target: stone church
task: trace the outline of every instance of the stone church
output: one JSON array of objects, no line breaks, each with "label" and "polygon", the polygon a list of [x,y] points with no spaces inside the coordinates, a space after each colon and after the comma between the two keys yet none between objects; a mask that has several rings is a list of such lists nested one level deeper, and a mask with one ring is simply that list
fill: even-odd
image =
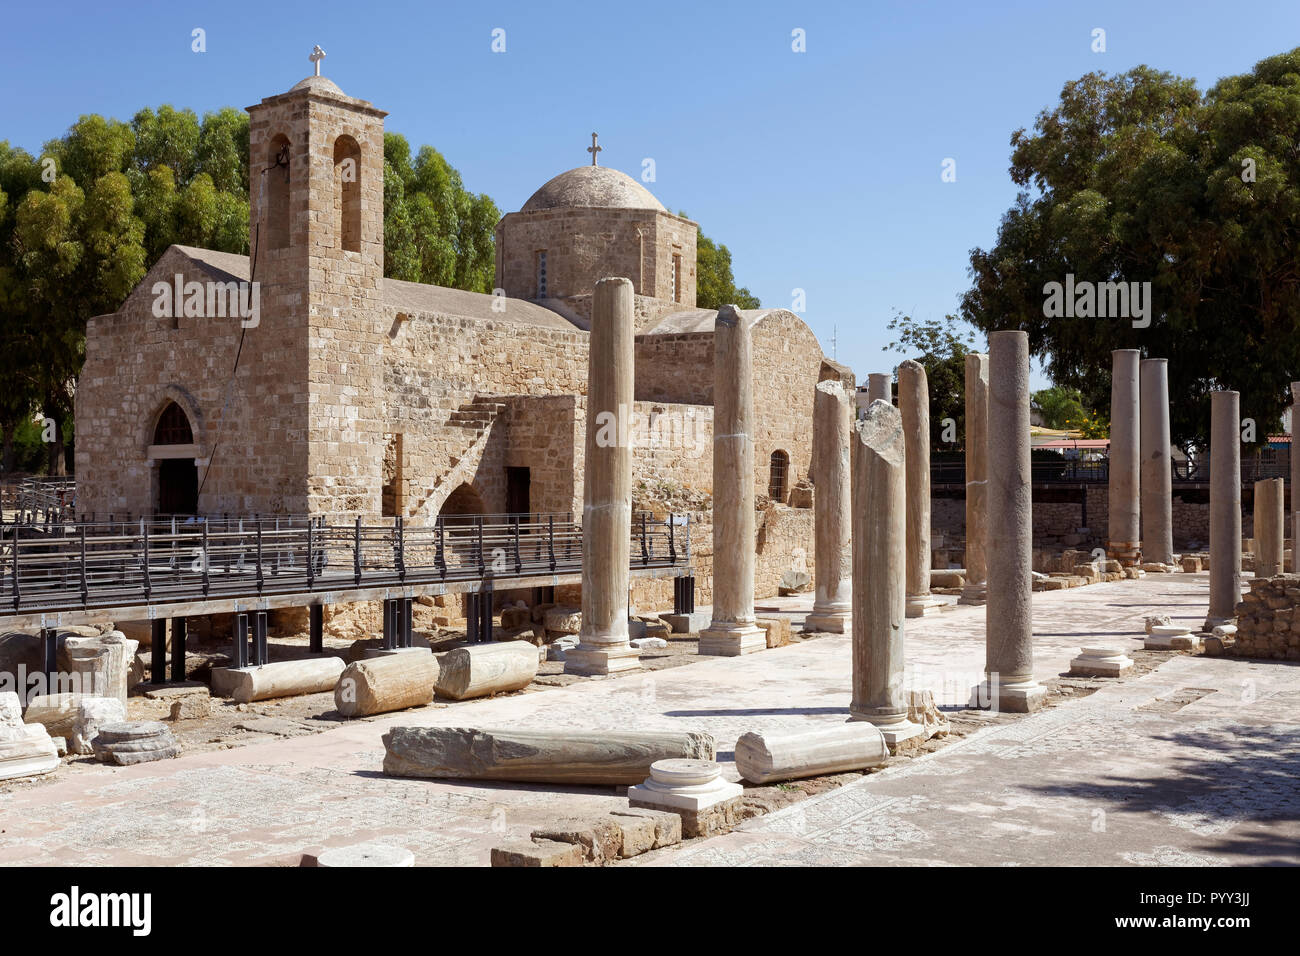
[{"label": "stone church", "polygon": [[[76,406],[78,503],[80,514],[353,514],[425,524],[444,514],[581,512],[590,299],[597,279],[616,274],[634,282],[637,310],[634,484],[639,504],[699,512],[693,539],[702,602],[709,600],[708,507],[712,460],[713,311],[696,307],[696,224],[670,212],[634,178],[593,162],[553,177],[496,227],[496,294],[481,294],[384,278],[383,137],[385,112],[316,75],[250,108],[250,256],[172,245],[116,312],[90,319]],[[820,378],[850,374],[826,360],[813,333],[798,316],[781,308],[750,311],[755,365],[755,490],[760,502],[758,594],[773,594],[784,570],[811,569],[812,514],[807,494],[813,390]],[[213,307],[213,291],[253,288],[255,318]],[[159,291],[175,285],[176,309],[158,310]]]}]

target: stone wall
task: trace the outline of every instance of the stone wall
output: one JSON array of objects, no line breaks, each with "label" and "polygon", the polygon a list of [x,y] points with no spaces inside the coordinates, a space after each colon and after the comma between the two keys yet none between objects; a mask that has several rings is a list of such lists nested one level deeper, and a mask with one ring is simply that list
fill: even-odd
[{"label": "stone wall", "polygon": [[[770,505],[755,511],[757,549],[755,575],[755,599],[760,600],[777,596],[782,575],[789,570],[801,570],[813,575],[815,568],[814,509],[793,508],[783,505]],[[696,605],[701,608],[711,605],[713,598],[713,545],[711,512],[705,511],[691,514],[690,542],[692,567],[696,580]],[[632,602],[637,611],[669,612],[673,606],[673,587],[670,579],[634,580],[632,586]]]},{"label": "stone wall", "polygon": [[760,513],[756,522],[757,556],[755,575],[755,598],[776,597],[783,574],[789,570],[807,571],[811,576],[815,569],[814,513],[812,508],[793,508],[783,505],[772,505]]},{"label": "stone wall", "polygon": [[[1079,502],[1055,502],[1034,500],[1033,505],[1033,534],[1035,547],[1082,547],[1105,546],[1108,525],[1108,494],[1105,484],[1087,488],[1087,534],[1078,534],[1077,529],[1083,526],[1082,506]],[[1179,551],[1208,548],[1209,536],[1209,502],[1187,500],[1175,493],[1172,506],[1174,548]],[[964,513],[965,503],[963,498],[933,498],[932,503],[932,529],[943,534],[951,541],[960,539],[964,534]],[[1243,538],[1253,536],[1253,513],[1248,505],[1243,510],[1242,520]]]},{"label": "stone wall", "polygon": [[[538,299],[538,251],[546,250],[547,272],[546,297],[559,298],[590,294],[597,281],[608,276],[624,276],[633,282],[635,294],[678,304],[678,308],[694,308],[696,301],[696,224],[668,213],[650,209],[565,207],[507,214],[497,226],[497,284],[510,298]],[[680,284],[675,297],[672,288],[673,255],[680,256]]]},{"label": "stone wall", "polygon": [[635,340],[636,368],[635,395],[638,401],[650,401],[713,405],[714,363],[713,331],[648,335],[638,335]]},{"label": "stone wall", "polygon": [[634,407],[641,427],[637,428],[633,454],[633,482],[656,483],[669,486],[664,490],[670,495],[679,488],[711,495],[713,482],[712,471],[714,410],[712,406],[637,401]]},{"label": "stone wall", "polygon": [[[404,495],[407,516],[416,524],[434,520],[447,497],[463,483],[470,483],[492,511],[505,511],[505,466],[537,468],[532,481],[539,491],[532,510],[541,511],[540,501],[562,503],[572,492],[572,477],[560,474],[560,468],[574,457],[561,443],[574,435],[571,428],[574,401],[587,390],[587,334],[583,331],[526,326],[504,318],[496,321],[409,311],[399,323],[395,308],[387,312],[394,335],[384,337],[384,430],[402,435]],[[477,400],[489,405],[506,404],[522,424],[528,417],[522,406],[536,402],[538,435],[528,436],[526,428],[490,421],[486,441],[479,441],[475,429],[453,424],[453,413]]]},{"label": "stone wall", "polygon": [[[1172,504],[1172,521],[1174,550],[1193,550],[1209,547],[1209,501],[1189,500],[1175,491]],[[1108,523],[1108,489],[1103,484],[1088,488],[1088,525],[1092,533],[1104,541],[1107,535]],[[1253,531],[1253,512],[1247,505],[1243,510],[1242,520],[1243,536],[1250,537]]]},{"label": "stone wall", "polygon": [[183,282],[223,281],[233,278],[195,262],[175,246],[163,255],[117,313],[91,318],[87,328],[86,357],[76,394],[78,512],[95,516],[152,513],[158,499],[159,460],[148,456],[158,418],[166,405],[174,400],[187,413],[194,435],[193,456],[201,482],[211,462],[199,500],[199,509],[211,513],[303,513],[307,507],[309,381],[303,371],[309,366],[306,315],[268,313],[265,300],[260,325],[246,331],[243,357],[231,383],[241,332],[239,318],[159,317],[153,315],[152,283],[182,277]]},{"label": "stone wall", "polygon": [[788,502],[791,490],[798,481],[810,475],[812,448],[812,411],[815,389],[820,377],[823,356],[821,348],[812,332],[798,316],[785,310],[771,310],[753,327],[755,451],[755,495],[767,496],[772,454],[778,450],[787,454],[789,463],[782,502]]},{"label": "stone wall", "polygon": [[496,487],[484,467],[475,482],[481,486],[500,489],[489,491],[489,500],[503,512],[507,510],[505,499],[505,467],[527,467],[530,473],[529,509],[538,514],[582,513],[583,425],[585,418],[585,399],[576,395],[557,395],[546,397],[518,396],[508,399],[509,413],[497,428],[504,433],[500,442],[503,457],[494,471]]},{"label": "stone wall", "polygon": [[[803,321],[793,313],[780,309],[767,311],[752,328],[754,365],[755,475],[755,497],[768,495],[773,452],[785,452],[789,461],[782,502],[788,502],[792,487],[810,474],[813,394],[820,375],[823,356],[819,343]],[[636,395],[638,400],[705,405],[713,405],[713,331],[705,331],[636,337],[637,373]]]},{"label": "stone wall", "polygon": [[1250,589],[1236,608],[1237,623],[1236,644],[1236,656],[1282,660],[1300,660],[1300,574],[1284,574],[1266,579],[1254,579],[1250,581]]}]

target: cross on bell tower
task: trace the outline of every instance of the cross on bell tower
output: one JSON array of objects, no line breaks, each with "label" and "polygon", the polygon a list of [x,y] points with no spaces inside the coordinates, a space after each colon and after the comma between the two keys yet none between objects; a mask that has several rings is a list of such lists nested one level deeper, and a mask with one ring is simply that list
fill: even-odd
[{"label": "cross on bell tower", "polygon": [[597,133],[593,132],[591,135],[592,141],[592,145],[585,150],[592,154],[592,166],[598,166],[597,155],[603,148],[597,145]]},{"label": "cross on bell tower", "polygon": [[308,59],[314,64],[316,77],[321,75],[321,60],[327,55],[319,45],[315,45],[313,50]]}]

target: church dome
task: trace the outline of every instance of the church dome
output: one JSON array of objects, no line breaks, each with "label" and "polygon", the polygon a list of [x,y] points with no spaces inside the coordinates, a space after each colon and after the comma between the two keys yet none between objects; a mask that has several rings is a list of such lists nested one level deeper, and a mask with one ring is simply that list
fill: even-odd
[{"label": "church dome", "polygon": [[290,92],[302,90],[312,90],[316,92],[342,97],[346,96],[343,92],[335,83],[323,76],[309,75],[291,88]]},{"label": "church dome", "polygon": [[571,169],[551,179],[535,192],[522,207],[521,212],[530,212],[556,208],[613,208],[644,209],[666,212],[665,208],[651,193],[635,180],[621,171],[607,167],[588,165]]}]

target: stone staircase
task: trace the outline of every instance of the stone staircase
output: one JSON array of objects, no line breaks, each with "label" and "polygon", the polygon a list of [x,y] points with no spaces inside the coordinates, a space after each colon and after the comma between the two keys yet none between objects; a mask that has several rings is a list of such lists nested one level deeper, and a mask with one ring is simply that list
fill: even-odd
[{"label": "stone staircase", "polygon": [[469,481],[481,458],[493,424],[506,407],[505,403],[475,396],[473,401],[463,404],[449,415],[447,425],[467,433],[463,450],[448,457],[447,468],[423,494],[407,508],[408,517],[432,520],[446,496],[460,484]]}]

